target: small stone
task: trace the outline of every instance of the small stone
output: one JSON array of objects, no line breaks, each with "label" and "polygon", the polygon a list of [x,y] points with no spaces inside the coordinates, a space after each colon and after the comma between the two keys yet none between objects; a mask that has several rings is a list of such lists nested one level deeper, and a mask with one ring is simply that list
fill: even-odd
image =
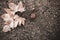
[{"label": "small stone", "polygon": [[36,18],[36,14],[32,13],[30,16],[31,19],[35,19]]}]

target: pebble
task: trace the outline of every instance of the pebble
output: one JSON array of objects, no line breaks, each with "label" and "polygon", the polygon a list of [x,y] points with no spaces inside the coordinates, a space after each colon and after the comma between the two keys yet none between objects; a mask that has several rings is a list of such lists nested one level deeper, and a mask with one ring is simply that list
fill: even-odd
[{"label": "pebble", "polygon": [[35,19],[36,18],[36,14],[32,13],[30,16],[31,19]]}]

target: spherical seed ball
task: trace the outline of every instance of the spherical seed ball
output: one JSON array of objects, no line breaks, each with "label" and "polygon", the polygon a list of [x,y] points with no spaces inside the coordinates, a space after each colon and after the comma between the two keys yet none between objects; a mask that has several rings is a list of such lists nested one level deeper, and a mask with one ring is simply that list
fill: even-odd
[{"label": "spherical seed ball", "polygon": [[32,13],[30,16],[30,18],[35,19],[36,18],[36,14]]}]

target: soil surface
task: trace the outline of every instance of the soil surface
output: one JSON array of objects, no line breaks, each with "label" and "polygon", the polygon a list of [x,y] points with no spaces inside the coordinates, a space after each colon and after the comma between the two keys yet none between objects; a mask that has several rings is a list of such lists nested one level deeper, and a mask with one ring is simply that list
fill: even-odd
[{"label": "soil surface", "polygon": [[[25,6],[26,10],[27,11],[23,12],[24,16],[22,16],[26,18],[26,22],[24,26],[19,26],[13,30],[9,32],[6,33],[2,32],[2,27],[3,29],[4,22],[2,18],[0,18],[0,40],[60,40],[59,36],[60,38],[60,0],[11,0],[9,1],[16,3],[14,4],[18,4],[19,1],[22,1],[24,6]],[[7,2],[10,0],[0,0],[0,16],[5,13],[7,12],[2,9],[3,8],[9,8]],[[36,14],[36,18],[32,20],[31,18],[30,20],[30,14],[32,13]],[[32,9],[35,8],[34,10]]]}]

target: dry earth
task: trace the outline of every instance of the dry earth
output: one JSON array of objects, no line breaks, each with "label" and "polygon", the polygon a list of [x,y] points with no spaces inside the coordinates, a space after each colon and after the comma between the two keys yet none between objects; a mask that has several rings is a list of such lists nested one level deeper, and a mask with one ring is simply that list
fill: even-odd
[{"label": "dry earth", "polygon": [[[4,22],[2,18],[0,18],[0,40],[59,40],[60,38],[59,39],[60,35],[60,0],[21,0],[26,8],[26,11],[23,13],[25,18],[26,18],[26,22],[24,26],[20,26],[19,28],[19,26],[15,29],[11,31],[6,33],[2,32],[3,24],[4,26],[3,22]],[[5,8],[3,7],[8,8],[7,2],[10,0],[0,0],[0,16],[5,13],[7,13],[1,8]],[[31,18],[29,17],[32,12],[32,11],[33,8],[35,8],[35,10],[33,12],[34,13],[36,14],[36,18],[33,20],[29,19]],[[11,0],[11,2],[13,2],[17,4],[20,0]]]}]

